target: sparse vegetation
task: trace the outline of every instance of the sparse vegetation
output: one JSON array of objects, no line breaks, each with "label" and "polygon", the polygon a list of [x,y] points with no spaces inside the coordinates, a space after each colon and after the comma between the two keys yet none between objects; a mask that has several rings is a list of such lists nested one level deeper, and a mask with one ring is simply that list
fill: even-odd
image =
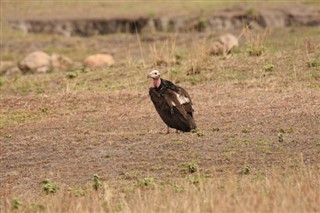
[{"label": "sparse vegetation", "polygon": [[13,198],[12,203],[12,209],[16,210],[20,208],[19,207],[23,204],[21,200],[18,198]]},{"label": "sparse vegetation", "polygon": [[268,64],[264,66],[264,70],[267,72],[272,72],[273,71],[275,66],[272,64]]},{"label": "sparse vegetation", "polygon": [[241,169],[240,174],[244,175],[248,175],[250,173],[251,169],[252,168],[248,165],[246,165]]},{"label": "sparse vegetation", "polygon": [[100,179],[99,175],[95,174],[93,177],[93,182],[92,186],[94,190],[99,190],[100,187],[101,189],[102,184],[100,180]]},{"label": "sparse vegetation", "polygon": [[137,183],[138,186],[145,186],[145,187],[149,186],[154,185],[154,178],[150,177],[146,177],[148,178],[143,178],[138,180]]},{"label": "sparse vegetation", "polygon": [[278,142],[283,142],[284,140],[284,133],[280,132],[278,135]]},{"label": "sparse vegetation", "polygon": [[320,67],[320,60],[313,60],[308,62],[307,63],[308,67]]},{"label": "sparse vegetation", "polygon": [[249,129],[245,128],[240,131],[243,133],[249,133],[251,131]]},{"label": "sparse vegetation", "polygon": [[212,128],[212,131],[215,132],[219,132],[220,130],[220,128],[216,127],[217,128]]},{"label": "sparse vegetation", "polygon": [[189,162],[187,165],[188,171],[191,173],[193,173],[197,171],[198,169],[198,165],[194,162]]},{"label": "sparse vegetation", "polygon": [[49,179],[44,179],[42,182],[42,190],[47,194],[52,194],[56,193],[59,188],[57,184]]},{"label": "sparse vegetation", "polygon": [[251,30],[248,29],[250,28],[246,28],[245,31],[244,35],[246,40],[246,52],[247,52],[249,56],[261,56],[266,49],[265,44],[265,42],[268,31],[266,30],[262,33],[258,33]]},{"label": "sparse vegetation", "polygon": [[[318,28],[294,26],[284,29],[260,29],[253,27],[243,32],[237,52],[223,57],[212,56],[208,52],[212,39],[209,35],[217,35],[221,32],[181,33],[155,33],[100,35],[89,37],[68,37],[46,34],[27,34],[12,30],[3,22],[1,58],[16,63],[31,49],[38,48],[51,54],[55,52],[66,55],[81,64],[85,56],[100,52],[109,52],[115,56],[115,66],[90,70],[80,66],[64,72],[59,70],[37,75],[4,75],[0,77],[0,115],[1,184],[0,194],[5,198],[0,200],[0,212],[122,212],[237,212],[277,212],[300,213],[319,212],[319,150],[320,142],[318,137],[320,88]],[[177,133],[163,134],[165,127],[156,113],[148,96],[149,83],[145,75],[153,68],[159,69],[163,77],[188,89],[195,106],[194,114],[198,129],[190,133]],[[56,14],[43,6],[48,3],[57,10],[68,12],[58,4],[47,2],[38,5],[42,12],[31,9],[35,3],[19,3],[15,7],[9,6],[3,12],[21,10],[20,15],[31,13],[35,15]],[[194,3],[184,2],[187,12],[200,6],[206,9],[214,3],[201,2]],[[74,8],[73,14],[82,11],[80,2],[63,2],[65,8]],[[121,3],[117,12],[137,8],[136,4]],[[104,2],[91,3],[99,6],[97,14],[108,12]],[[253,7],[249,7],[246,14],[254,19],[260,15]],[[204,18],[194,19],[202,29],[211,23]],[[149,16],[157,18],[157,12],[150,7]],[[42,178],[50,176],[54,181],[46,179],[41,183]],[[179,7],[174,2],[169,10]],[[88,7],[85,14],[90,14],[92,9]]]}]

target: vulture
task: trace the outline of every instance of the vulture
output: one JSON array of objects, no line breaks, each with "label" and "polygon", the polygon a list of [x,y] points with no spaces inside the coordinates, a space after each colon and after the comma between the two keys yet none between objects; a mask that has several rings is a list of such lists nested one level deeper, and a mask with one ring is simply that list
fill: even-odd
[{"label": "vulture", "polygon": [[167,126],[167,133],[169,133],[169,127],[177,130],[178,131],[189,132],[192,130],[197,128],[195,121],[193,117],[193,111],[192,102],[190,97],[186,90],[179,86],[174,84],[167,80],[160,78],[160,72],[156,70],[152,70],[146,77],[152,79],[152,87],[150,87],[149,92],[150,97],[154,105],[156,110],[161,118]]}]

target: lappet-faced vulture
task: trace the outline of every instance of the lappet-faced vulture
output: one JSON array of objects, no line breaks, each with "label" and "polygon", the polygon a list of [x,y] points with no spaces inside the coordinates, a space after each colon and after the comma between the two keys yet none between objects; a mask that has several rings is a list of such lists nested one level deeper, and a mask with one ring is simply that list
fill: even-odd
[{"label": "lappet-faced vulture", "polygon": [[169,127],[178,130],[185,132],[188,132],[196,128],[195,119],[194,121],[193,113],[194,111],[192,106],[192,102],[190,97],[186,90],[179,86],[174,84],[167,80],[162,79],[160,76],[160,72],[156,70],[152,70],[147,76],[147,77],[152,79],[152,86],[149,91],[149,94],[154,105],[157,111],[161,118],[168,127],[167,133],[169,133]]}]

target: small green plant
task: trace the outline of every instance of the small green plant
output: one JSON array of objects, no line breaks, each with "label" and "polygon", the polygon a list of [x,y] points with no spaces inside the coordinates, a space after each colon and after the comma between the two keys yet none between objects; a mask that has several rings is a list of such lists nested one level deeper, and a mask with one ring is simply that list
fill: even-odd
[{"label": "small green plant", "polygon": [[116,213],[121,212],[123,211],[124,205],[123,203],[119,202],[115,207],[115,211]]},{"label": "small green plant", "polygon": [[75,189],[71,189],[72,194],[73,194],[77,197],[81,197],[86,195],[87,191],[85,189],[79,188],[73,188]]},{"label": "small green plant", "polygon": [[173,140],[174,143],[178,145],[181,145],[185,142],[182,140],[176,139],[178,140]]},{"label": "small green plant", "polygon": [[282,132],[281,131],[278,135],[278,142],[283,142],[284,140],[284,133]]},{"label": "small green plant", "polygon": [[46,209],[44,205],[40,204],[37,204],[33,203],[31,204],[27,207],[26,213],[27,212],[33,212],[31,213],[36,212],[45,212],[45,208]]},{"label": "small green plant", "polygon": [[194,185],[195,185],[199,184],[201,180],[200,181],[200,176],[198,175],[191,175],[187,176],[188,181]]},{"label": "small green plant", "polygon": [[153,184],[154,184],[154,178],[150,177],[151,178],[145,178],[138,180],[138,185],[143,186],[149,186]]},{"label": "small green plant", "polygon": [[204,134],[200,129],[196,128],[196,129],[191,130],[191,133],[193,133],[197,135],[199,137],[203,137],[204,135]]},{"label": "small green plant", "polygon": [[246,50],[246,51],[249,55],[250,56],[261,56],[264,51],[265,51],[265,47],[262,45],[260,45],[248,44]]},{"label": "small green plant", "polygon": [[96,174],[94,174],[93,179],[93,185],[92,185],[95,190],[98,190],[102,185],[100,179],[100,177]]},{"label": "small green plant", "polygon": [[268,64],[264,66],[264,70],[267,72],[272,72],[273,71],[275,66],[272,64]]},{"label": "small green plant", "polygon": [[178,184],[174,184],[172,185],[173,187],[175,192],[178,193],[179,193],[185,190],[184,187]]},{"label": "small green plant", "polygon": [[67,72],[66,77],[70,79],[76,78],[78,75],[78,73],[76,72]]},{"label": "small green plant", "polygon": [[246,165],[240,170],[240,174],[244,175],[248,175],[250,173],[251,169],[252,168],[248,165]]},{"label": "small green plant", "polygon": [[40,107],[39,110],[44,113],[47,113],[48,112],[48,108],[46,107]]},{"label": "small green plant", "polygon": [[188,181],[194,185],[197,185],[206,181],[208,177],[209,176],[204,175],[206,174],[197,173],[196,174],[190,175],[189,175],[186,177]]},{"label": "small green plant", "polygon": [[311,60],[313,61],[308,61],[307,63],[308,67],[312,68],[312,67],[316,68],[314,67],[320,67],[320,60]]},{"label": "small green plant", "polygon": [[214,132],[217,132],[221,130],[217,127],[216,128],[212,128],[213,133]]},{"label": "small green plant", "polygon": [[7,133],[3,136],[6,138],[12,138],[12,135],[8,133]]},{"label": "small green plant", "polygon": [[12,209],[20,209],[18,208],[22,205],[22,201],[18,198],[14,198],[12,201]]},{"label": "small green plant", "polygon": [[189,173],[193,173],[197,171],[198,169],[198,165],[194,162],[189,162],[187,165],[187,166]]},{"label": "small green plant", "polygon": [[249,133],[250,132],[249,129],[245,128],[244,130],[243,128],[241,132],[244,133]]},{"label": "small green plant", "polygon": [[0,88],[3,84],[4,86],[4,81],[3,77],[0,77]]},{"label": "small green plant", "polygon": [[208,22],[206,18],[204,17],[200,17],[197,27],[196,27],[199,32],[200,30],[200,32],[205,30],[208,24]]},{"label": "small green plant", "polygon": [[56,193],[59,187],[58,188],[57,184],[49,179],[46,179],[42,181],[42,185],[43,183],[42,187],[43,191],[47,194],[51,194]]},{"label": "small green plant", "polygon": [[103,156],[106,158],[111,158],[111,154],[109,153],[108,153]]}]

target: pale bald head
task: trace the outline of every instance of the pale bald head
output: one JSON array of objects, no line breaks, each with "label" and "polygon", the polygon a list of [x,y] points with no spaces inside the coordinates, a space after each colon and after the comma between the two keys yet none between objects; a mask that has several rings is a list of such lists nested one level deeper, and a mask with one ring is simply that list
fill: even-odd
[{"label": "pale bald head", "polygon": [[147,78],[150,78],[155,79],[160,78],[160,72],[157,70],[152,70],[147,76]]}]

